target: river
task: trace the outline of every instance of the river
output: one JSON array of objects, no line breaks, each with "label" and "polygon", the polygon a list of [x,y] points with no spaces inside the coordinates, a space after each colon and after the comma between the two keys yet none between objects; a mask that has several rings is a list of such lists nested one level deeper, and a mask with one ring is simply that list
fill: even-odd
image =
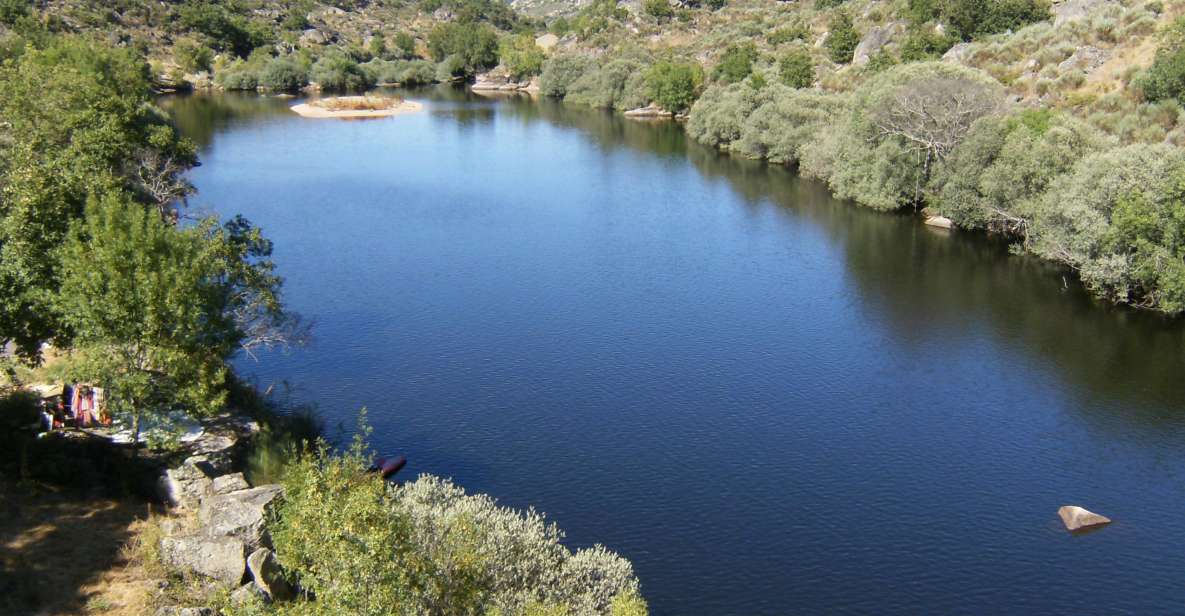
[{"label": "river", "polygon": [[[304,120],[286,110],[293,101],[255,96],[196,96],[163,101],[202,152],[190,211],[246,215],[272,238],[290,307],[317,322],[309,346],[237,364],[262,386],[289,381],[295,398],[316,404],[334,436],[351,434],[359,408],[368,407],[375,449],[409,456],[405,477],[435,473],[515,507],[535,506],[562,526],[572,547],[601,543],[633,560],[654,615],[763,615],[809,613],[1163,613],[1185,611],[1185,325],[1092,301],[1066,273],[975,235],[931,230],[911,216],[876,213],[831,198],[824,187],[784,169],[732,158],[690,143],[676,125],[627,121],[610,113],[528,99],[489,99],[445,87],[408,93],[427,106],[423,113],[369,121]],[[1063,504],[1080,504],[1116,521],[1084,536],[1068,534],[1055,513]]]}]

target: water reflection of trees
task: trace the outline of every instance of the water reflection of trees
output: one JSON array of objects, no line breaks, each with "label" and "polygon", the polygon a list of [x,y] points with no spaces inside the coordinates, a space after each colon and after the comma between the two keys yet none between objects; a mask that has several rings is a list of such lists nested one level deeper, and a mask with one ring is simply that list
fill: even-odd
[{"label": "water reflection of trees", "polygon": [[[844,251],[847,276],[859,286],[866,309],[879,315],[905,345],[964,335],[969,327],[986,327],[992,336],[1050,366],[1097,401],[1132,404],[1131,416],[1146,421],[1162,421],[1164,409],[1177,409],[1185,395],[1185,328],[1181,322],[1095,302],[1068,272],[1030,258],[1010,255],[1005,245],[981,236],[940,233],[923,226],[912,216],[878,213],[834,200],[820,183],[801,179],[791,170],[740,159],[687,142],[684,132],[674,123],[638,123],[615,114],[544,101],[537,103],[515,101],[505,107],[528,121],[535,118],[579,129],[603,149],[630,148],[664,156],[686,156],[705,177],[725,179],[749,207],[781,207],[787,215],[806,218],[827,232]],[[1185,421],[1185,408],[1171,419]],[[992,392],[993,383],[983,383],[985,393]],[[1103,405],[1079,405],[1096,409]]]},{"label": "water reflection of trees", "polygon": [[291,99],[244,93],[223,93],[168,96],[158,99],[158,104],[170,114],[180,131],[200,148],[205,148],[210,145],[214,136],[236,123],[245,123],[267,117],[286,117],[290,114],[289,107],[293,103]]}]

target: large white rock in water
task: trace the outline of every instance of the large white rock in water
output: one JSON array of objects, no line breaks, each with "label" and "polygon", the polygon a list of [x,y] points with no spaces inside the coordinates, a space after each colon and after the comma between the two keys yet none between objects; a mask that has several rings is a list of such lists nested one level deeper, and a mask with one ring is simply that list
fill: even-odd
[{"label": "large white rock in water", "polygon": [[1063,506],[1058,510],[1058,514],[1068,530],[1073,531],[1085,528],[1108,524],[1112,521],[1106,517],[1077,506]]}]

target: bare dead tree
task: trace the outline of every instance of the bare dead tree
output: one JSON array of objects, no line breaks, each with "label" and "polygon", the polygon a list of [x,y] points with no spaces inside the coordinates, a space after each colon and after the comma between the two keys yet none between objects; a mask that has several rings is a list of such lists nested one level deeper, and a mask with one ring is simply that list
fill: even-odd
[{"label": "bare dead tree", "polygon": [[165,221],[176,222],[179,216],[177,202],[183,202],[194,191],[194,187],[184,176],[192,164],[190,159],[164,153],[154,148],[141,148],[136,154],[134,161],[134,177],[137,187],[156,209]]},{"label": "bare dead tree", "polygon": [[999,91],[986,84],[971,79],[945,76],[935,76],[913,81],[897,87],[872,114],[872,120],[879,137],[897,137],[904,141],[907,147],[915,152],[922,167],[922,172],[915,184],[915,203],[920,201],[921,186],[929,179],[932,165],[945,159],[965,137],[975,121],[985,116],[999,112],[1003,107],[1003,100]]}]

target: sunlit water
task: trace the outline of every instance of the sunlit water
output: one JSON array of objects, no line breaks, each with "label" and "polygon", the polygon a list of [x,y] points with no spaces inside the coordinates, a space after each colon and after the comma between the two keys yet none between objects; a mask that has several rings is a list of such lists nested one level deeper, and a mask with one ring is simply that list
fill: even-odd
[{"label": "sunlit water", "polygon": [[[929,613],[1141,613],[1185,611],[1185,341],[1181,324],[1092,303],[1068,276],[977,237],[933,232],[911,217],[878,214],[831,199],[823,188],[786,170],[728,158],[692,144],[672,125],[632,123],[610,114],[538,101],[484,99],[447,89],[413,92],[426,112],[376,121],[306,120],[287,112],[289,101],[252,97],[198,97],[165,101],[202,150],[192,209],[245,214],[273,239],[290,306],[316,321],[315,340],[306,348],[239,365],[263,385],[287,380],[335,426],[352,431],[358,409],[368,406],[377,450],[408,455],[406,477],[433,472],[519,508],[534,504],[562,526],[574,548],[600,542],[633,560],[654,614]],[[1073,502],[1116,519],[1101,531],[1074,537],[1061,528],[1056,508]]]}]

